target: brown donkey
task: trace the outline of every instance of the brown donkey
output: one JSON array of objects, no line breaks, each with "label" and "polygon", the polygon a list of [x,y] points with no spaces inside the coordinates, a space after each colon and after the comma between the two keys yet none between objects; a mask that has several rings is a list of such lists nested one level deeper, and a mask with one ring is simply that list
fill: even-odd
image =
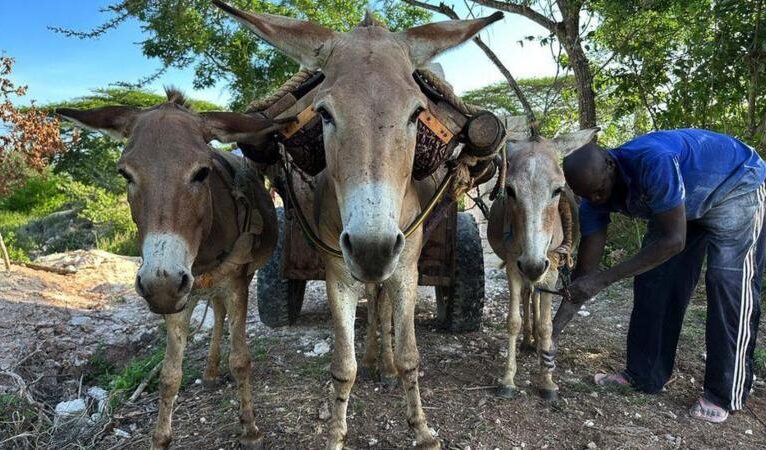
[{"label": "brown donkey", "polygon": [[509,285],[509,302],[507,329],[509,337],[506,369],[497,394],[510,399],[518,392],[515,383],[517,338],[522,326],[520,307],[524,312],[524,330],[522,347],[533,349],[533,337],[541,367],[537,388],[544,399],[556,399],[558,388],[551,377],[555,365],[551,337],[552,328],[551,309],[552,294],[537,289],[555,290],[559,274],[559,264],[564,256],[557,252],[564,242],[571,249],[572,242],[565,242],[562,214],[571,214],[572,209],[560,209],[560,202],[574,202],[573,197],[567,197],[563,172],[559,164],[560,156],[578,148],[591,141],[599,129],[588,129],[548,140],[541,138],[534,140],[510,140],[507,145],[508,167],[505,185],[506,195],[492,204],[487,231],[487,238],[494,252],[504,261]]},{"label": "brown donkey", "polygon": [[249,284],[256,269],[264,265],[276,245],[278,230],[275,209],[255,167],[243,158],[212,149],[208,145],[209,141],[258,143],[278,126],[269,121],[227,112],[196,113],[186,107],[184,99],[178,92],[169,90],[167,102],[152,108],[144,109],[116,106],[88,110],[58,109],[57,113],[73,122],[128,140],[117,169],[128,182],[128,198],[133,219],[137,225],[143,260],[136,277],[136,291],[147,300],[150,311],[165,315],[167,327],[167,348],[161,374],[159,415],[152,441],[152,449],[166,449],[171,441],[171,414],[181,380],[183,352],[187,341],[189,319],[199,294],[204,293],[212,300],[215,322],[204,378],[209,383],[217,380],[224,318],[228,313],[231,344],[229,366],[236,381],[240,403],[241,443],[243,448],[262,449],[262,434],[255,425],[250,378],[251,359],[245,333]]},{"label": "brown donkey", "polygon": [[392,305],[394,320],[394,362],[406,394],[408,423],[415,433],[418,448],[439,449],[440,443],[431,435],[421,403],[418,385],[419,359],[414,330],[414,311],[418,276],[417,263],[422,246],[422,227],[405,239],[403,232],[419,214],[421,208],[412,177],[418,118],[428,101],[413,77],[413,72],[437,55],[468,40],[483,28],[501,18],[501,13],[484,19],[436,23],[393,33],[368,17],[358,27],[347,33],[337,33],[314,23],[277,16],[240,11],[218,0],[215,4],[265,40],[305,67],[322,70],[325,77],[313,101],[313,107],[322,116],[326,169],[317,182],[315,232],[325,243],[341,250],[343,258],[324,255],[329,303],[333,319],[335,340],[331,371],[335,391],[328,443],[329,449],[341,449],[347,432],[346,414],[350,393],[356,377],[357,367],[354,351],[354,325],[357,300],[363,285],[381,283]]}]

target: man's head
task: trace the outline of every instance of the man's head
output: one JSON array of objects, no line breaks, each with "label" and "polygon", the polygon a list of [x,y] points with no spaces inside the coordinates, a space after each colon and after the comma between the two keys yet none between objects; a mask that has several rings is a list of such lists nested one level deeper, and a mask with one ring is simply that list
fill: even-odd
[{"label": "man's head", "polygon": [[615,161],[608,153],[595,144],[590,143],[564,157],[563,168],[567,183],[576,194],[595,204],[603,204],[609,200],[617,182],[618,173]]}]

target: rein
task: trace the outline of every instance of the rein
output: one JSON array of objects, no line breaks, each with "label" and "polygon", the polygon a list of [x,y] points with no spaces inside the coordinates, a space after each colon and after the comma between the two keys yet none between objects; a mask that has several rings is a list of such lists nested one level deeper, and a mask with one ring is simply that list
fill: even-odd
[{"label": "rein", "polygon": [[[286,163],[287,157],[283,146],[280,146],[282,157],[280,159],[286,179],[286,189],[288,194],[288,198],[295,211],[298,222],[304,234],[310,242],[315,248],[328,255],[338,258],[342,258],[342,252],[334,248],[326,243],[318,236],[314,232],[304,214],[295,194],[292,182],[292,172]],[[405,239],[410,237],[423,223],[431,214],[434,210],[436,206],[452,183],[455,177],[454,171],[450,170],[444,178],[435,193],[426,206],[409,226],[403,232]]]}]

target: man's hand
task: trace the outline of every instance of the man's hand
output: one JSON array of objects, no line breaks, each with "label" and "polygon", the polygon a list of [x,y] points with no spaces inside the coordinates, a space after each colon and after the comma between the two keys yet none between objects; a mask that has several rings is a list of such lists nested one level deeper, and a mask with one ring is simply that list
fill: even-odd
[{"label": "man's hand", "polygon": [[570,296],[569,301],[576,305],[580,305],[592,298],[609,285],[609,284],[599,273],[588,275],[584,275],[577,278],[569,287],[569,292]]}]

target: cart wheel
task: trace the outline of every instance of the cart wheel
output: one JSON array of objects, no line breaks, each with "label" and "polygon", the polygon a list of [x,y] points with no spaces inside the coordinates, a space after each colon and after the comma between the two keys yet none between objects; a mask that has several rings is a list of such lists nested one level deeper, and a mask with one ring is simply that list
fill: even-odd
[{"label": "cart wheel", "polygon": [[469,213],[459,211],[457,216],[456,247],[456,267],[452,286],[436,286],[437,316],[440,328],[453,332],[461,332],[476,331],[480,329],[485,295],[485,277],[482,244],[476,219]]},{"label": "cart wheel", "polygon": [[279,236],[276,248],[265,266],[257,271],[257,298],[260,320],[269,327],[279,327],[294,324],[300,313],[305,294],[306,280],[282,279],[280,273],[280,265],[284,248],[285,222],[284,209],[280,207],[276,209],[279,226]]}]

